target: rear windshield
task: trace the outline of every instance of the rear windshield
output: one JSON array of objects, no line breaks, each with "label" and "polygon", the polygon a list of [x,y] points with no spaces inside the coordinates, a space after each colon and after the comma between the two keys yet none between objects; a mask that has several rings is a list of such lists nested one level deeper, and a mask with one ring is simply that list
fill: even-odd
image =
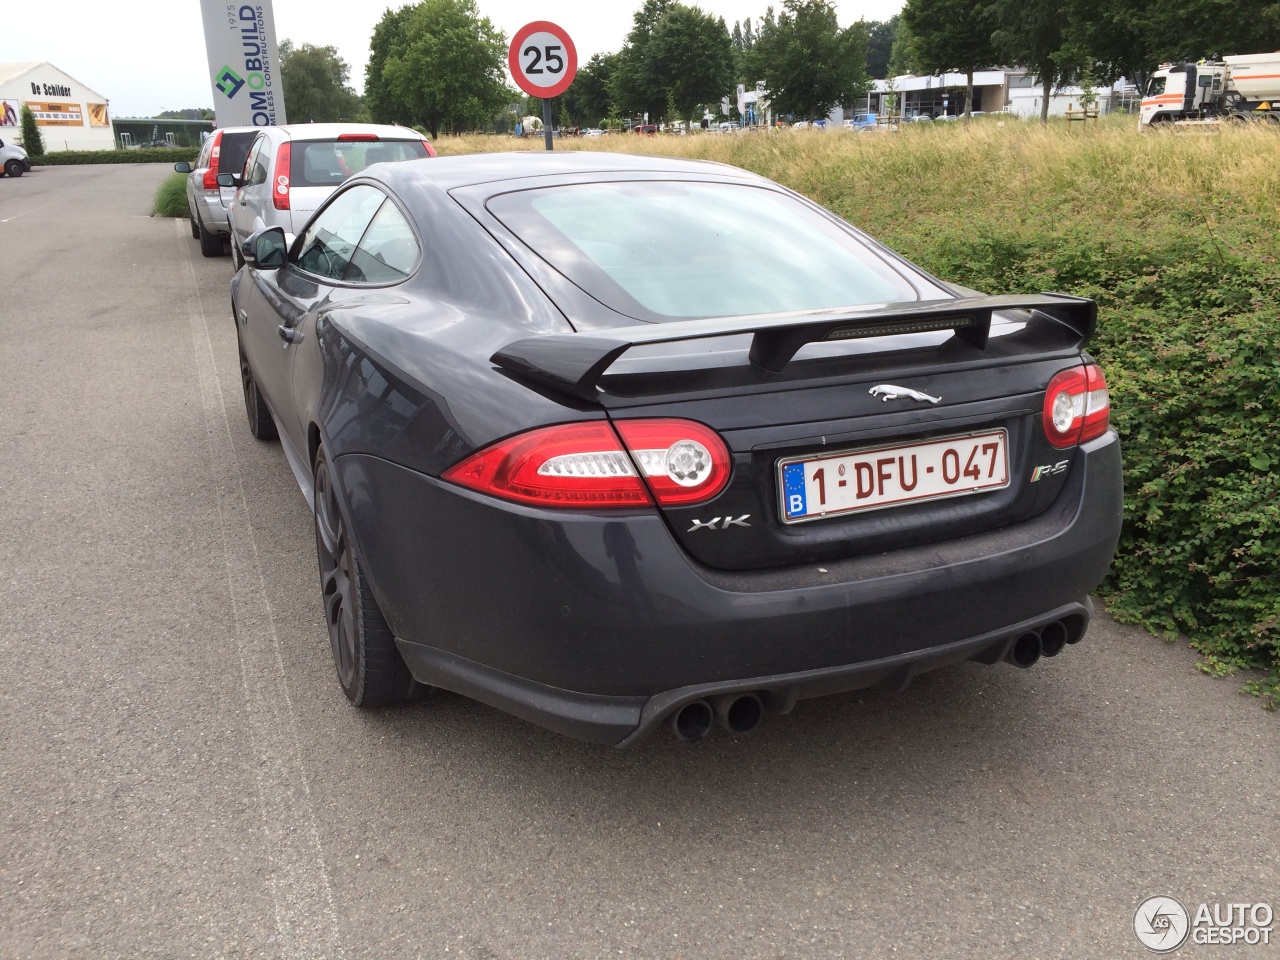
[{"label": "rear windshield", "polygon": [[569,185],[504,194],[490,199],[488,207],[512,232],[574,283],[619,313],[639,319],[742,316],[918,300],[917,290],[854,235],[791,196],[772,190],[743,185],[693,182],[645,181]]},{"label": "rear windshield", "polygon": [[224,172],[230,171],[238,173],[243,170],[247,156],[254,142],[260,134],[256,131],[239,133],[224,133],[219,144],[219,169]]},{"label": "rear windshield", "polygon": [[375,163],[418,159],[427,157],[426,146],[420,140],[380,141],[348,141],[326,140],[322,141],[294,141],[291,148],[290,179],[294,187],[332,187]]}]

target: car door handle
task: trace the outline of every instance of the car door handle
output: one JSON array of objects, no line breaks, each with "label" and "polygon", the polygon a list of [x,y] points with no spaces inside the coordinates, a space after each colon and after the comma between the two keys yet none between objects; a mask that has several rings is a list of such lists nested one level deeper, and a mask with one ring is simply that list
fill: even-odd
[{"label": "car door handle", "polygon": [[303,333],[294,327],[290,327],[284,324],[280,324],[277,329],[280,337],[286,344],[296,344],[302,341],[304,337]]}]

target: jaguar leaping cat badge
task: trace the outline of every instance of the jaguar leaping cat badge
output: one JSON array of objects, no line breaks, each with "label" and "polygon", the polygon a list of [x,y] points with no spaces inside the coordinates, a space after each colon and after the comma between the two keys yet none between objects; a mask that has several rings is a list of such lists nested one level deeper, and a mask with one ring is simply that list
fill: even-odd
[{"label": "jaguar leaping cat badge", "polygon": [[886,402],[892,399],[910,398],[919,401],[929,402],[935,405],[941,401],[941,397],[934,397],[916,390],[888,384],[881,384],[872,387],[869,391],[870,395],[880,397]]}]

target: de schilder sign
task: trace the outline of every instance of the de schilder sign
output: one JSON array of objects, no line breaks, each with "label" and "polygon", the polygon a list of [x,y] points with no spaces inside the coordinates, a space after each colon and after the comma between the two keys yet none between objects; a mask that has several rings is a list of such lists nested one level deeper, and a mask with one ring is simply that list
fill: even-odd
[{"label": "de schilder sign", "polygon": [[207,54],[218,129],[236,126],[265,126],[286,124],[285,108],[271,0],[250,4],[228,3],[223,0],[201,0]]}]

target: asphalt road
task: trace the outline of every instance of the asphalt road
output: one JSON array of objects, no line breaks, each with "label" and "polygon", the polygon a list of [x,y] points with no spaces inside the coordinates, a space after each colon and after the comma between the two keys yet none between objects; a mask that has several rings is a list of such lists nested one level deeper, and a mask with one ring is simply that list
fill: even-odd
[{"label": "asphalt road", "polygon": [[[148,218],[153,190],[167,170],[145,165],[39,169],[20,180],[0,179],[0,808],[0,957],[510,958],[1145,957],[1132,931],[1133,910],[1146,895],[1170,894],[1189,904],[1268,900],[1280,910],[1280,723],[1230,682],[1198,674],[1192,652],[1099,617],[1085,643],[1029,671],[969,665],[919,678],[908,690],[807,701],[738,742],[722,735],[689,747],[660,734],[629,753],[569,741],[452,694],[377,714],[351,709],[335,683],[318,596],[311,519],[278,445],[254,442],[245,426],[228,298],[229,259],[203,259],[184,222]],[[1280,948],[1187,946],[1182,956],[1280,956]]]}]

